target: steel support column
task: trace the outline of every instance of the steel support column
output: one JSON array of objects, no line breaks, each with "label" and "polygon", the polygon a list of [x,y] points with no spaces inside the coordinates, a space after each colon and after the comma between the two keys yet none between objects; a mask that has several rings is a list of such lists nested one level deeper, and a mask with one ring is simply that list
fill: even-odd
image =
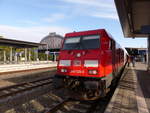
[{"label": "steel support column", "polygon": [[47,62],[48,60],[49,54],[48,47],[48,43],[47,45],[47,49],[46,53],[47,57]]},{"label": "steel support column", "polygon": [[37,49],[36,60],[36,61],[40,61],[39,60],[38,48],[35,49]]},{"label": "steel support column", "polygon": [[54,61],[56,61],[56,52],[54,52]]},{"label": "steel support column", "polygon": [[10,60],[11,64],[13,60],[13,51],[11,46],[10,48]]},{"label": "steel support column", "polygon": [[38,55],[39,57],[38,52],[38,48],[34,48],[34,59],[35,61],[39,61]]},{"label": "steel support column", "polygon": [[27,62],[27,48],[25,48],[25,62]]},{"label": "steel support column", "polygon": [[31,61],[31,49],[29,47],[29,55],[28,58],[29,56],[29,61]]},{"label": "steel support column", "polygon": [[6,62],[6,51],[4,49],[3,54],[4,55],[3,57],[4,59],[3,58],[5,64]]},{"label": "steel support column", "polygon": [[149,72],[150,70],[150,35],[147,40],[149,41],[147,41],[148,47],[148,54],[147,52],[148,56],[148,68],[147,68]]},{"label": "steel support column", "polygon": [[15,63],[18,63],[18,58],[16,50],[15,51],[15,56],[14,60],[15,58]]}]

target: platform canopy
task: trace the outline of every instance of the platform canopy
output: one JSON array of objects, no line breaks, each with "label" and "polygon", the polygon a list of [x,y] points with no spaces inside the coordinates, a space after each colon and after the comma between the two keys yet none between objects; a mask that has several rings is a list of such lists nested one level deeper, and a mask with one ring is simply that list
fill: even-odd
[{"label": "platform canopy", "polygon": [[148,37],[148,36],[150,33],[150,0],[115,0],[115,2],[119,17],[120,21],[123,31],[125,37]]},{"label": "platform canopy", "polygon": [[42,45],[44,46],[45,44],[36,43],[32,42],[23,41],[10,39],[4,38],[0,38],[0,45],[7,46],[12,46],[18,48],[31,48],[38,47]]}]

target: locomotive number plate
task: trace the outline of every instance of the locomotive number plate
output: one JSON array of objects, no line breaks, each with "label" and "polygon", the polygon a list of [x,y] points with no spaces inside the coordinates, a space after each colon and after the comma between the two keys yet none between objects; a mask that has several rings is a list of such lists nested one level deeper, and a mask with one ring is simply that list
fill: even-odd
[{"label": "locomotive number plate", "polygon": [[74,66],[81,66],[81,61],[79,60],[75,60],[74,62]]},{"label": "locomotive number plate", "polygon": [[84,70],[71,70],[71,73],[84,73]]}]

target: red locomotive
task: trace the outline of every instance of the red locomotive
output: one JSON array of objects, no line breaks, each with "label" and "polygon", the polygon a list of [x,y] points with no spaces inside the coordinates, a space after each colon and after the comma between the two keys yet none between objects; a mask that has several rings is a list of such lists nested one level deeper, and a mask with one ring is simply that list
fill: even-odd
[{"label": "red locomotive", "polygon": [[54,84],[55,87],[63,86],[66,87],[72,91],[76,92],[77,95],[85,97],[87,99],[91,99],[95,98],[105,96],[109,90],[110,86],[115,80],[115,79],[118,75],[118,74],[125,64],[126,60],[126,54],[125,49],[120,46],[112,37],[111,35],[107,33],[105,29],[100,29],[96,30],[86,31],[81,32],[77,32],[67,33],[65,36],[64,42],[62,48],[60,52],[58,64],[57,69],[57,74],[55,75]]}]

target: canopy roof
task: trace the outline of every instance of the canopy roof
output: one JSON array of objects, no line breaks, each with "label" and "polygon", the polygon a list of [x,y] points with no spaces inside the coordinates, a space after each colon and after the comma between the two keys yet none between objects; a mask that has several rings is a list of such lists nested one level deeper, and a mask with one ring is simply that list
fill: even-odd
[{"label": "canopy roof", "polygon": [[150,0],[115,0],[115,2],[119,17],[120,21],[123,31],[125,37],[148,37],[148,34],[150,34],[150,9],[149,11],[150,7]]},{"label": "canopy roof", "polygon": [[44,44],[37,43],[24,41],[9,39],[4,38],[0,38],[0,45],[7,46],[11,46],[19,48],[31,48],[41,46],[42,45],[46,45]]}]

